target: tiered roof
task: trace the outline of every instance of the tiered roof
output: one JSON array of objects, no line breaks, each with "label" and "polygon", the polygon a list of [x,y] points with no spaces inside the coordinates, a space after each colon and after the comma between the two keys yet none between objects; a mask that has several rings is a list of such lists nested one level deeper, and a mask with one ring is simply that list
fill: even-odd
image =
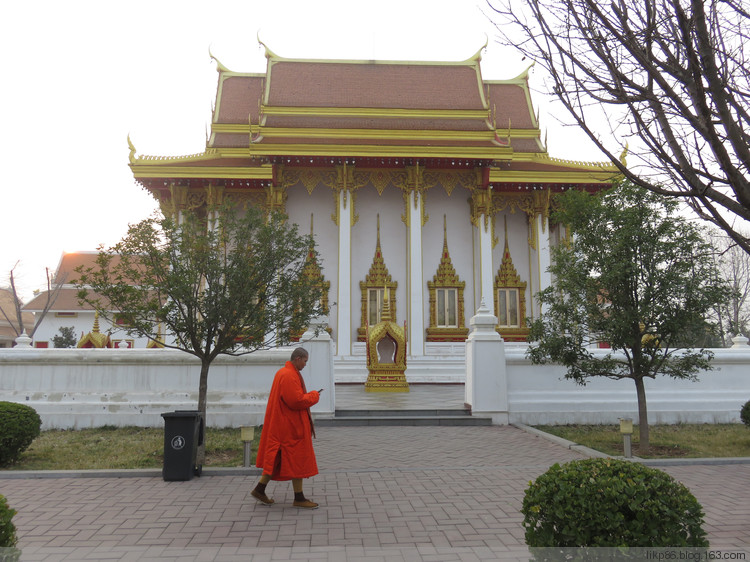
[{"label": "tiered roof", "polygon": [[359,61],[286,59],[266,50],[267,65],[265,74],[232,72],[216,60],[219,74],[217,96],[207,148],[202,154],[176,158],[139,156],[131,143],[130,163],[137,180],[154,192],[174,181],[242,187],[265,187],[275,179],[274,167],[280,165],[330,166],[348,161],[359,168],[396,167],[415,162],[431,168],[485,167],[491,170],[487,181],[501,186],[509,182],[607,183],[614,169],[599,163],[580,163],[551,159],[547,153],[531,102],[527,71],[511,80],[484,81],[480,72],[481,51],[467,60],[454,62]]}]

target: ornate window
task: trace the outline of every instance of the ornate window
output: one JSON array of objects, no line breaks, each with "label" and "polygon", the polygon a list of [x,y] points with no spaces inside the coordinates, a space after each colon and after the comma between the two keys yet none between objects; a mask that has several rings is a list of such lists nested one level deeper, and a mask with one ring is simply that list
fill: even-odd
[{"label": "ornate window", "polygon": [[501,328],[520,328],[520,323],[519,312],[520,308],[519,291],[515,288],[497,288],[497,299],[498,303],[497,308],[498,326]]},{"label": "ornate window", "polygon": [[494,287],[494,294],[495,314],[499,320],[497,330],[506,341],[525,341],[528,335],[528,329],[526,325],[526,299],[525,295],[527,283],[521,280],[513,264],[508,245],[507,222],[505,228],[505,246],[501,266],[495,278]]},{"label": "ornate window", "polygon": [[444,215],[444,242],[441,260],[433,280],[428,283],[430,311],[430,323],[427,329],[427,341],[464,341],[469,331],[464,324],[464,306],[463,291],[465,287],[465,282],[460,280],[452,264],[447,243],[447,227]]},{"label": "ornate window", "polygon": [[384,294],[385,290],[381,288],[370,288],[366,290],[368,295],[367,302],[367,316],[369,325],[373,326],[381,321],[381,318],[383,306]]},{"label": "ornate window", "polygon": [[373,326],[381,321],[382,306],[384,301],[385,289],[388,289],[388,296],[391,317],[395,323],[396,315],[396,296],[397,282],[393,281],[385,265],[380,244],[380,238],[379,215],[377,221],[377,235],[375,255],[369,271],[364,281],[360,281],[360,288],[362,292],[361,311],[361,325],[358,329],[358,341],[366,341],[367,326]]}]

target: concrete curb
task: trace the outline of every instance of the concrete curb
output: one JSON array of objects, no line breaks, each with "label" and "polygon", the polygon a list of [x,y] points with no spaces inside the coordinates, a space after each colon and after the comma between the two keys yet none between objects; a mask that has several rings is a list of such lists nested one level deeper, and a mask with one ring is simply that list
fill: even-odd
[{"label": "concrete curb", "polygon": [[[16,471],[10,470],[0,471],[0,479],[29,479],[52,478],[130,478],[141,477],[162,478],[162,469],[95,469],[93,470],[25,471]],[[240,476],[261,475],[261,469],[254,467],[204,467],[202,471],[202,477],[211,476]]]}]

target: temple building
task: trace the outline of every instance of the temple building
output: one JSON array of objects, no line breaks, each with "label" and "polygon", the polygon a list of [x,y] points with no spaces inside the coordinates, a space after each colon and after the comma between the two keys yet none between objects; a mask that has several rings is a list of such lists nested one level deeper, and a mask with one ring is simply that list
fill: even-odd
[{"label": "temple building", "polygon": [[407,378],[414,381],[460,381],[469,320],[484,300],[498,318],[497,330],[507,342],[525,342],[528,319],[541,313],[533,295],[549,285],[550,247],[565,238],[564,228],[548,221],[555,194],[568,189],[598,190],[611,184],[615,169],[609,163],[560,160],[549,156],[532,103],[527,72],[509,80],[483,80],[480,53],[461,62],[306,60],[281,58],[266,48],[267,67],[264,73],[234,72],[217,61],[218,85],[209,138],[203,153],[179,157],[141,155],[130,142],[130,166],[137,182],[152,193],[167,213],[225,200],[282,211],[304,231],[312,231],[318,245],[319,261],[315,275],[328,292],[329,326],[335,345],[336,381],[365,381],[366,328],[379,322],[385,296],[392,321],[405,326],[408,340]]}]

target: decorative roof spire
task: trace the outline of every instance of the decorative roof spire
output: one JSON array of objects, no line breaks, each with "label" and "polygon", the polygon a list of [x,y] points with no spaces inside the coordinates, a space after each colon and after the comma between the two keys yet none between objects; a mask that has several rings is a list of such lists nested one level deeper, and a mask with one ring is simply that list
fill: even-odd
[{"label": "decorative roof spire", "polygon": [[389,290],[387,286],[384,286],[383,300],[381,316],[381,322],[392,322],[390,303],[389,294]]}]

